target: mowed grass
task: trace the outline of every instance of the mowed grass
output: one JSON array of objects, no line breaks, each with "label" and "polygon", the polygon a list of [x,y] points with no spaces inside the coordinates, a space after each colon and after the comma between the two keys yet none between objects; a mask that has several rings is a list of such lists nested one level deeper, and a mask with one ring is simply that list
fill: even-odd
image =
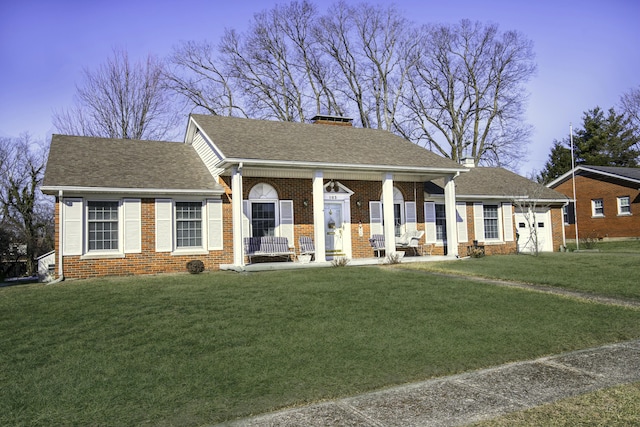
[{"label": "mowed grass", "polygon": [[560,401],[523,411],[516,412],[496,419],[474,424],[475,427],[519,427],[542,426],[567,427],[584,426],[599,426],[603,427],[620,426],[640,426],[640,383],[633,383],[618,386],[575,397],[564,399]]},{"label": "mowed grass", "polygon": [[206,425],[288,406],[359,393],[393,385],[640,337],[640,310],[586,303],[567,298],[382,267],[350,267],[242,274],[220,272],[205,274],[92,280],[62,283],[54,286],[29,285],[0,288],[0,425],[22,426],[79,425]]},{"label": "mowed grass", "polygon": [[640,252],[613,253],[609,252],[584,252],[576,253],[569,252],[565,253],[543,253],[538,256],[524,255],[504,255],[462,260],[414,264],[400,264],[401,268],[405,268],[459,274],[465,274],[559,287],[613,297],[640,300]]}]

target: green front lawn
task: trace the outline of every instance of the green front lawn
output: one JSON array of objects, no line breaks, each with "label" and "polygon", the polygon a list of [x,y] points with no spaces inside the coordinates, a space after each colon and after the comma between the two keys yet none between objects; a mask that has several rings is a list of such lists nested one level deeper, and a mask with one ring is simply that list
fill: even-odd
[{"label": "green front lawn", "polygon": [[381,267],[349,267],[246,274],[218,273],[64,282],[54,286],[29,285],[0,288],[0,425],[205,425],[285,407],[495,365],[640,337],[640,311],[589,303],[548,295]]},{"label": "green front lawn", "polygon": [[399,267],[404,268],[459,274],[465,274],[546,285],[616,297],[640,300],[640,252],[633,253],[588,252],[571,253],[543,253],[538,256],[524,255],[504,255],[462,260],[414,264],[400,264]]}]

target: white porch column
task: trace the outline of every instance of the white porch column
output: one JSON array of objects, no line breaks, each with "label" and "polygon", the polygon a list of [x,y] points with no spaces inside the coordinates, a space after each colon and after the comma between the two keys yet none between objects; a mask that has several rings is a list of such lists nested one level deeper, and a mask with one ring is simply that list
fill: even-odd
[{"label": "white porch column", "polygon": [[324,204],[324,180],[322,171],[315,171],[313,179],[313,207],[314,229],[315,262],[322,262],[326,261],[325,244]]},{"label": "white porch column", "polygon": [[445,196],[446,233],[447,239],[447,254],[450,256],[459,256],[458,247],[457,224],[456,201],[454,176],[447,176],[445,179],[445,186],[444,190]]},{"label": "white porch column", "polygon": [[389,173],[383,176],[382,187],[383,220],[384,225],[383,228],[383,232],[385,240],[385,252],[387,256],[395,252],[396,251],[395,240],[394,217],[393,179],[393,175]]},{"label": "white porch column", "polygon": [[232,193],[232,220],[233,242],[233,264],[237,267],[243,267],[245,264],[244,260],[243,231],[243,196],[242,167],[241,165],[232,169],[231,185]]}]

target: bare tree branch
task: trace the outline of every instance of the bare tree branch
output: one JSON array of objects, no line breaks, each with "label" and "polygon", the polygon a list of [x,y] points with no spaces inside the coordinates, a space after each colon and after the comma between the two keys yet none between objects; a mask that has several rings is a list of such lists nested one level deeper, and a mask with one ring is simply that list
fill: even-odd
[{"label": "bare tree branch", "polygon": [[125,50],[113,50],[113,56],[95,70],[84,69],[84,82],[77,87],[75,105],[71,108],[54,113],[53,119],[54,125],[59,132],[76,135],[108,137],[112,138],[161,140],[173,137],[180,120],[175,108],[171,93],[164,84],[164,64],[150,54],[143,62],[131,63]]}]

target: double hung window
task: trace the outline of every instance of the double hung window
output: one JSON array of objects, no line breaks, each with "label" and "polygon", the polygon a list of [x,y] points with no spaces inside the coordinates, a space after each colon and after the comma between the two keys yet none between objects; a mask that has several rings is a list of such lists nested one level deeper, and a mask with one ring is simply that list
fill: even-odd
[{"label": "double hung window", "polygon": [[442,241],[446,240],[446,212],[444,204],[435,204],[435,214],[436,236],[436,240]]},{"label": "double hung window", "polygon": [[491,239],[499,239],[499,226],[498,205],[483,205],[484,225],[484,237],[486,240]]},{"label": "double hung window", "polygon": [[275,202],[251,202],[251,217],[252,233],[253,237],[271,236],[275,236],[276,220]]},{"label": "double hung window", "polygon": [[175,207],[176,217],[175,215],[176,227],[176,248],[187,248],[202,247],[202,202],[176,202]]},{"label": "double hung window", "polygon": [[596,217],[600,217],[604,216],[604,208],[603,199],[593,199],[592,202],[592,216]]},{"label": "double hung window", "polygon": [[118,235],[119,237],[118,222],[118,212],[119,202],[115,201],[90,201],[87,203],[88,209],[87,217],[88,223],[88,251],[117,251],[119,248]]},{"label": "double hung window", "polygon": [[630,215],[631,213],[630,197],[628,196],[622,196],[624,197],[619,197],[617,198],[618,202],[618,215]]}]

